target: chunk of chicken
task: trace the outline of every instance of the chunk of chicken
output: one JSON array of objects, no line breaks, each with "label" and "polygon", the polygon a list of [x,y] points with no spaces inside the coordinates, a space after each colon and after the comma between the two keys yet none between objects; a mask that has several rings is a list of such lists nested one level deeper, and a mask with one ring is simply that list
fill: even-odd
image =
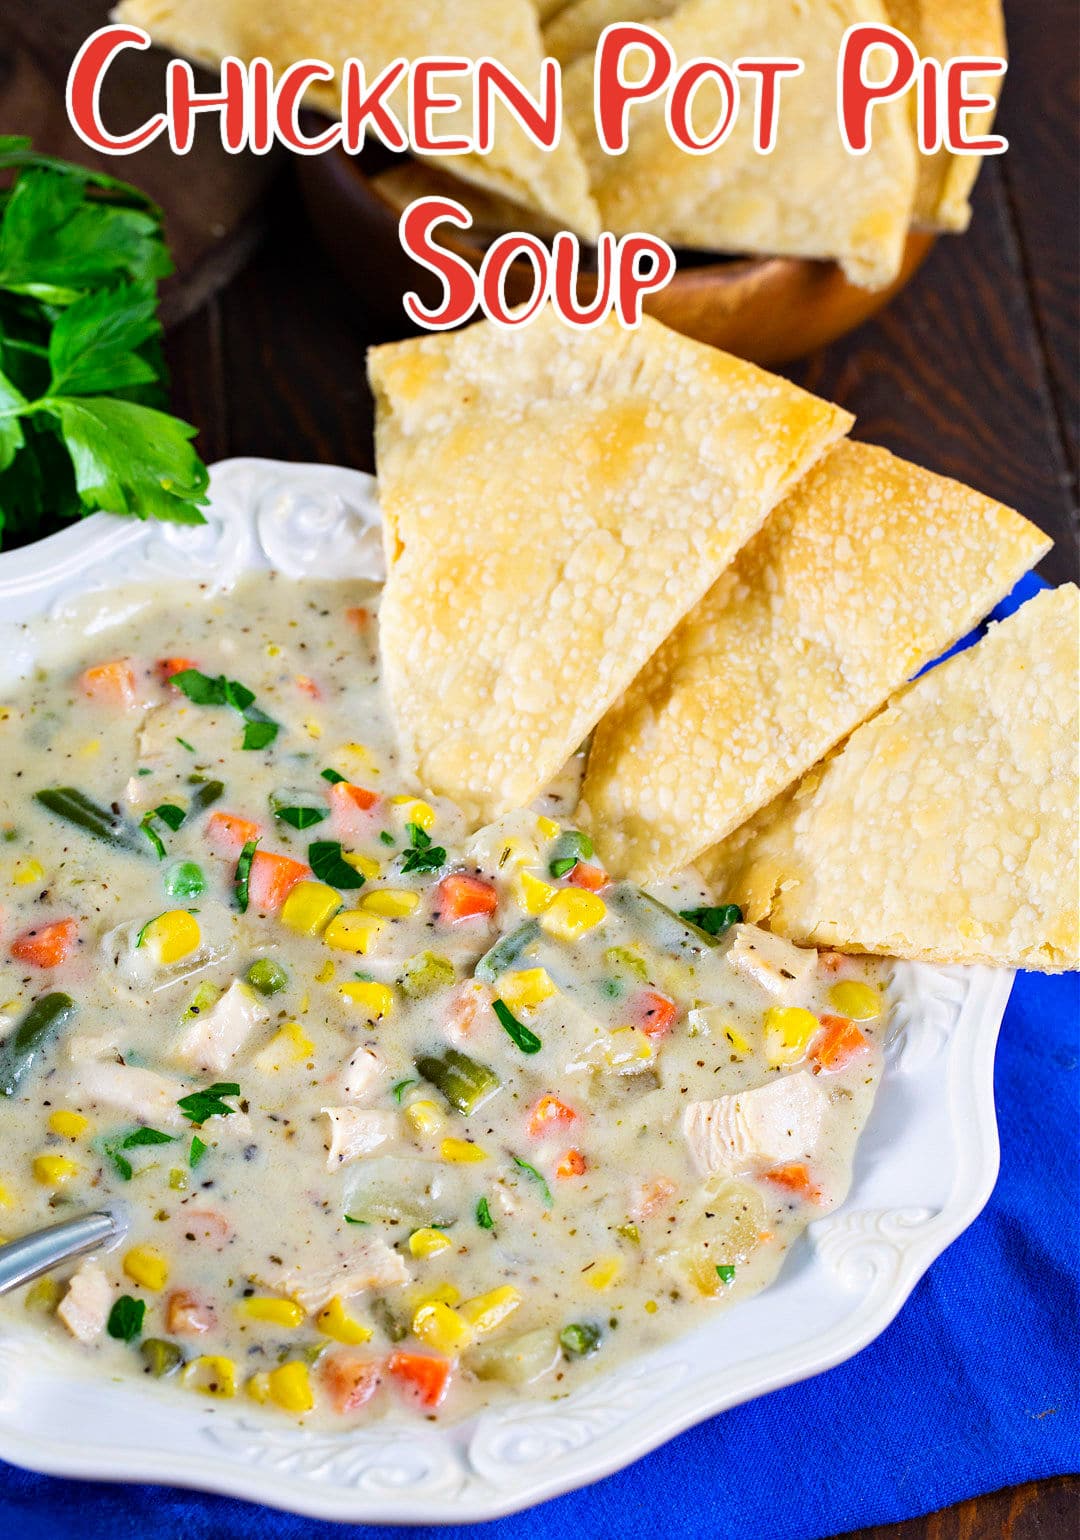
[{"label": "chunk of chicken", "polygon": [[760,1162],[774,1163],[809,1156],[817,1144],[829,1100],[813,1076],[804,1070],[750,1090],[689,1104],[683,1112],[683,1133],[696,1166],[701,1173],[735,1172]]},{"label": "chunk of chicken", "polygon": [[330,1122],[330,1144],[326,1169],[333,1170],[353,1160],[370,1155],[396,1139],[400,1131],[400,1119],[394,1111],[343,1106],[320,1109]]},{"label": "chunk of chicken", "polygon": [[385,1063],[374,1050],[364,1047],[355,1052],[340,1073],[338,1083],[343,1097],[347,1102],[359,1103],[369,1095],[386,1073]]},{"label": "chunk of chicken", "polygon": [[817,950],[796,947],[781,937],[747,924],[737,924],[732,931],[732,941],[725,955],[729,964],[774,997],[790,1000],[799,996],[814,972],[817,960]]},{"label": "chunk of chicken", "polygon": [[66,1292],[57,1309],[57,1316],[76,1339],[85,1345],[89,1345],[99,1338],[105,1327],[112,1304],[112,1286],[99,1263],[89,1258],[83,1261],[69,1282]]},{"label": "chunk of chicken", "polygon": [[67,1096],[78,1105],[90,1104],[126,1114],[165,1130],[178,1130],[185,1124],[177,1102],[187,1094],[188,1087],[154,1071],[109,1060],[87,1059],[75,1067]]},{"label": "chunk of chicken", "polygon": [[316,1312],[336,1296],[344,1299],[366,1291],[407,1284],[411,1277],[403,1257],[377,1235],[359,1242],[346,1261],[320,1268],[297,1264],[277,1271],[260,1280],[270,1287],[295,1299],[310,1313]]},{"label": "chunk of chicken", "polygon": [[235,980],[210,1009],[196,1017],[173,1048],[172,1056],[195,1069],[215,1073],[227,1071],[254,1031],[269,1020],[269,1013],[251,988]]}]

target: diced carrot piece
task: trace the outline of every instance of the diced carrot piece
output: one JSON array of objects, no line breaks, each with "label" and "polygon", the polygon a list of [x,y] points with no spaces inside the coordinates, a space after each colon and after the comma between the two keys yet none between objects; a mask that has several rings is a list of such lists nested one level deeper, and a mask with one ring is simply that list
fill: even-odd
[{"label": "diced carrot piece", "polygon": [[498,903],[497,891],[493,885],[476,877],[461,873],[454,873],[445,878],[438,884],[436,909],[441,919],[451,923],[476,917],[487,917],[494,914]]},{"label": "diced carrot piece", "polygon": [[587,1168],[586,1158],[579,1149],[573,1148],[566,1152],[556,1167],[556,1176],[561,1179],[576,1177],[584,1174]]},{"label": "diced carrot piece", "polygon": [[341,781],[333,784],[330,792],[331,800],[344,811],[349,810],[369,811],[378,802],[379,798],[377,793],[346,781]]},{"label": "diced carrot piece", "polygon": [[483,985],[477,985],[470,981],[460,987],[449,1000],[446,1015],[447,1034],[452,1042],[459,1042],[467,1037],[477,1024],[477,1018],[482,1004],[490,1007],[493,996],[492,992]]},{"label": "diced carrot piece", "polygon": [[531,1111],[527,1131],[534,1137],[540,1137],[553,1127],[574,1122],[577,1118],[577,1112],[554,1095],[546,1094],[537,1101]]},{"label": "diced carrot piece", "polygon": [[567,880],[569,884],[584,889],[595,892],[600,891],[607,886],[610,880],[606,871],[596,866],[578,861],[569,873]]},{"label": "diced carrot piece", "polygon": [[672,1000],[656,991],[644,990],[637,992],[629,1005],[636,1025],[647,1036],[655,1040],[663,1038],[672,1030],[678,1014],[678,1008]]},{"label": "diced carrot piece", "polygon": [[107,705],[129,708],[135,705],[137,698],[136,679],[130,664],[124,660],[117,660],[88,668],[81,676],[80,684],[84,694],[96,702]]},{"label": "diced carrot piece", "polygon": [[305,675],[297,675],[295,681],[298,688],[306,695],[310,698],[317,700],[322,698],[322,693],[318,685],[309,677]]},{"label": "diced carrot piece", "polygon": [[58,966],[68,959],[78,942],[78,926],[74,919],[68,918],[27,930],[14,940],[11,947],[12,957],[40,968],[50,968]]},{"label": "diced carrot piece", "polygon": [[850,1019],[826,1014],[820,1017],[822,1031],[815,1038],[810,1049],[810,1057],[820,1070],[832,1072],[844,1067],[849,1061],[869,1047],[869,1039]]},{"label": "diced carrot piece", "polygon": [[198,668],[195,661],[185,657],[168,657],[159,659],[156,666],[159,676],[163,683],[168,683],[176,674]]},{"label": "diced carrot piece", "polygon": [[281,908],[292,889],[298,882],[312,876],[310,869],[304,864],[282,855],[268,852],[256,851],[252,861],[248,884],[249,900],[252,907],[263,913],[272,913]]},{"label": "diced carrot piece", "polygon": [[171,1335],[199,1335],[211,1330],[216,1324],[216,1314],[211,1305],[204,1302],[190,1290],[178,1290],[169,1294],[166,1305],[166,1328]]},{"label": "diced carrot piece", "polygon": [[208,1244],[218,1251],[223,1250],[232,1238],[232,1226],[222,1213],[212,1209],[181,1210],[183,1227],[185,1236],[193,1236],[196,1242]]},{"label": "diced carrot piece", "polygon": [[347,624],[359,630],[364,629],[370,621],[371,617],[370,613],[366,608],[354,607],[345,610],[344,615]]},{"label": "diced carrot piece", "polygon": [[676,1187],[670,1180],[664,1177],[659,1177],[643,1183],[635,1191],[631,1205],[631,1217],[636,1220],[644,1220],[667,1206],[670,1199],[675,1195]]},{"label": "diced carrot piece", "polygon": [[207,839],[218,854],[237,857],[245,844],[261,837],[263,831],[257,823],[227,812],[215,811],[207,822]]},{"label": "diced carrot piece", "polygon": [[449,1360],[425,1354],[406,1352],[395,1352],[386,1360],[386,1370],[424,1408],[432,1409],[438,1406],[446,1394],[451,1377],[452,1365]]},{"label": "diced carrot piece", "polygon": [[790,1162],[771,1169],[763,1173],[764,1179],[800,1197],[807,1202],[818,1204],[822,1202],[824,1196],[822,1190],[812,1179],[807,1164],[800,1162]]},{"label": "diced carrot piece", "polygon": [[340,1414],[347,1414],[358,1410],[368,1402],[378,1388],[381,1378],[381,1364],[377,1360],[348,1353],[336,1352],[322,1359],[319,1368],[319,1378],[334,1410]]}]

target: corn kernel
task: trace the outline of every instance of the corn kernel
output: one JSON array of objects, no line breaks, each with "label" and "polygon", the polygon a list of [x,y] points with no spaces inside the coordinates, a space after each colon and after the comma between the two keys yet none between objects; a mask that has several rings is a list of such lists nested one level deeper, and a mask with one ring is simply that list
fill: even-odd
[{"label": "corn kernel", "polygon": [[91,739],[82,745],[78,752],[81,759],[88,759],[96,757],[100,753],[101,747],[101,743],[99,739]]},{"label": "corn kernel", "polygon": [[656,1301],[652,1299],[650,1299],[644,1302],[644,1310],[651,1315],[657,1313],[659,1307]]},{"label": "corn kernel", "polygon": [[332,919],[323,936],[326,945],[336,950],[362,955],[367,954],[385,922],[375,915],[354,910],[340,912]]},{"label": "corn kernel", "polygon": [[453,1244],[448,1237],[437,1229],[426,1227],[415,1231],[409,1236],[408,1244],[411,1255],[421,1259],[428,1259],[453,1248]]},{"label": "corn kernel", "polygon": [[293,1021],[284,1024],[267,1045],[254,1059],[255,1067],[262,1073],[277,1073],[289,1066],[309,1059],[315,1053],[315,1044],[306,1034],[298,1022]]},{"label": "corn kernel", "polygon": [[64,1185],[79,1173],[80,1167],[73,1161],[64,1156],[42,1155],[33,1159],[32,1168],[35,1179],[44,1186],[59,1187]]},{"label": "corn kernel", "polygon": [[334,889],[325,884],[309,880],[297,883],[290,892],[280,912],[281,922],[299,934],[319,935],[341,906],[341,898]]},{"label": "corn kernel", "polygon": [[838,1013],[846,1018],[859,1021],[873,1019],[881,1014],[883,1007],[882,997],[878,989],[865,983],[849,980],[834,984],[828,992],[828,1000]]},{"label": "corn kernel", "polygon": [[768,1062],[774,1067],[795,1063],[804,1056],[811,1040],[821,1027],[818,1018],[804,1008],[775,1006],[769,1008],[764,1014],[765,1045]]},{"label": "corn kernel", "polygon": [[420,897],[415,891],[385,888],[376,890],[366,895],[362,901],[362,908],[369,913],[390,918],[402,918],[410,915],[419,907]]},{"label": "corn kernel", "polygon": [[318,1313],[315,1320],[316,1327],[321,1333],[347,1345],[359,1345],[371,1339],[373,1333],[371,1329],[363,1325],[347,1313],[339,1296],[334,1296]]},{"label": "corn kernel", "polygon": [[343,852],[343,858],[345,862],[359,872],[366,880],[375,880],[381,875],[381,864],[373,858],[364,854],[355,852]]},{"label": "corn kernel", "polygon": [[460,1306],[459,1313],[478,1335],[488,1334],[502,1324],[521,1304],[521,1295],[514,1286],[506,1285],[467,1300]]},{"label": "corn kernel", "polygon": [[459,1304],[461,1298],[460,1291],[452,1284],[445,1281],[417,1291],[412,1291],[408,1297],[414,1312],[427,1304],[439,1302],[452,1306]]},{"label": "corn kernel", "polygon": [[412,1330],[414,1335],[437,1352],[450,1356],[455,1355],[471,1345],[474,1335],[473,1330],[454,1308],[439,1301],[421,1305],[412,1318]]},{"label": "corn kernel", "polygon": [[381,773],[371,752],[366,745],[356,742],[349,742],[341,746],[338,754],[346,757],[358,767],[362,767],[367,776],[376,776]]},{"label": "corn kernel", "polygon": [[185,1387],[202,1394],[217,1398],[230,1398],[236,1394],[236,1366],[234,1361],[227,1357],[212,1355],[201,1355],[187,1364],[181,1372],[181,1380]]},{"label": "corn kernel", "polygon": [[14,1200],[11,1194],[4,1184],[0,1182],[0,1207],[10,1207],[14,1205]]},{"label": "corn kernel", "polygon": [[131,1249],[124,1256],[122,1265],[124,1273],[137,1284],[152,1291],[159,1291],[165,1286],[169,1276],[169,1267],[166,1258],[154,1248],[147,1246],[140,1246]]},{"label": "corn kernel", "polygon": [[618,1257],[609,1257],[598,1262],[584,1274],[586,1281],[591,1288],[599,1292],[607,1291],[622,1273],[622,1260]]},{"label": "corn kernel", "polygon": [[440,1155],[444,1161],[452,1163],[475,1163],[485,1160],[487,1156],[486,1152],[473,1143],[455,1138],[445,1138],[440,1145]]},{"label": "corn kernel", "polygon": [[323,729],[321,723],[315,719],[309,718],[304,721],[303,725],[304,729],[308,736],[314,740],[319,740],[323,735]]},{"label": "corn kernel", "polygon": [[334,980],[336,973],[336,969],[333,961],[327,961],[318,971],[315,975],[315,982],[324,985],[330,983]]},{"label": "corn kernel", "polygon": [[527,872],[520,872],[515,883],[515,896],[529,915],[540,915],[545,911],[560,890]]},{"label": "corn kernel", "polygon": [[576,940],[599,924],[606,916],[607,910],[604,902],[598,895],[583,889],[567,888],[558,891],[541,915],[541,923],[544,929],[555,938],[569,942]]},{"label": "corn kernel", "polygon": [[390,800],[393,805],[403,810],[403,822],[408,823],[413,823],[425,831],[430,831],[436,820],[436,815],[434,809],[424,801],[406,796],[396,796]]},{"label": "corn kernel", "polygon": [[189,956],[201,946],[201,932],[197,919],[186,910],[173,910],[159,916],[143,927],[138,945],[149,947],[157,963],[162,966],[174,964]]},{"label": "corn kernel", "polygon": [[250,1377],[245,1386],[245,1393],[258,1404],[263,1405],[270,1400],[269,1373],[264,1371]]},{"label": "corn kernel", "polygon": [[19,860],[15,865],[13,873],[13,883],[22,886],[29,886],[41,881],[45,875],[44,869],[39,862],[33,859]]},{"label": "corn kernel", "polygon": [[74,1140],[80,1137],[89,1128],[89,1119],[80,1113],[64,1109],[58,1109],[51,1114],[48,1121],[48,1126],[51,1131],[61,1136]]},{"label": "corn kernel", "polygon": [[252,1320],[262,1322],[289,1329],[294,1329],[302,1325],[305,1319],[305,1311],[295,1300],[269,1296],[255,1296],[243,1300],[236,1306],[237,1314]]},{"label": "corn kernel", "polygon": [[416,1133],[429,1136],[438,1133],[445,1125],[445,1119],[438,1105],[428,1100],[418,1100],[410,1104],[405,1110],[405,1116]]},{"label": "corn kernel", "polygon": [[518,971],[504,976],[499,981],[499,994],[511,1010],[534,1007],[557,993],[557,988],[545,969],[537,968]]},{"label": "corn kernel", "polygon": [[340,994],[352,1005],[356,1006],[365,1012],[369,1019],[377,1020],[389,1014],[392,1009],[394,1001],[393,991],[389,986],[376,982],[358,981],[340,985]]},{"label": "corn kernel", "polygon": [[539,816],[537,820],[537,826],[540,833],[545,839],[550,840],[555,839],[562,832],[559,824],[553,820],[544,816]]},{"label": "corn kernel", "polygon": [[631,1027],[623,1027],[614,1030],[609,1035],[603,1054],[604,1062],[611,1068],[619,1068],[639,1062],[649,1062],[655,1057],[655,1048],[651,1039],[639,1029]]},{"label": "corn kernel", "polygon": [[751,1050],[751,1046],[747,1038],[730,1023],[725,1023],[722,1028],[722,1035],[736,1054],[747,1055]]}]

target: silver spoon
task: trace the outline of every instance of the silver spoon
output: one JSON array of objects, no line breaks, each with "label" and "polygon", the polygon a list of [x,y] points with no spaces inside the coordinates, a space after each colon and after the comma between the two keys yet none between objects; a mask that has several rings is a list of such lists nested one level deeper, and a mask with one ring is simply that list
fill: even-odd
[{"label": "silver spoon", "polygon": [[0,1246],[0,1295],[19,1287],[67,1261],[118,1239],[126,1230],[126,1220],[120,1212],[103,1210],[64,1220]]}]

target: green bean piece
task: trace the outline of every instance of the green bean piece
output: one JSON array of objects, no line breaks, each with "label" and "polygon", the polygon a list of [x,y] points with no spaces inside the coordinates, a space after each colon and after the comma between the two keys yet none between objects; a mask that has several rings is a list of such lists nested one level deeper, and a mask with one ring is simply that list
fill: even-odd
[{"label": "green bean piece", "polygon": [[142,855],[148,854],[136,828],[120,815],[94,802],[77,788],[61,787],[41,790],[35,794],[35,799],[58,817],[116,848]]},{"label": "green bean piece", "polygon": [[540,934],[540,924],[538,919],[530,919],[503,937],[477,962],[474,972],[476,977],[486,982],[493,982],[516,961],[521,954]]},{"label": "green bean piece", "polygon": [[591,1355],[599,1346],[602,1335],[600,1328],[591,1323],[573,1323],[563,1328],[559,1335],[559,1342],[567,1356],[573,1358],[582,1358]]},{"label": "green bean piece", "polygon": [[283,990],[288,985],[288,975],[280,965],[268,958],[261,958],[253,962],[247,972],[247,982],[261,994],[268,997]]},{"label": "green bean piece", "polygon": [[174,1343],[164,1339],[150,1338],[141,1342],[139,1350],[145,1362],[147,1371],[155,1378],[164,1378],[176,1372],[184,1362],[184,1356],[180,1348]]},{"label": "green bean piece", "polygon": [[224,793],[224,784],[219,780],[209,780],[197,786],[191,797],[187,815],[189,819],[199,815],[217,802]]},{"label": "green bean piece", "polygon": [[648,893],[632,884],[623,883],[612,890],[608,902],[633,921],[641,924],[646,939],[664,952],[678,956],[689,953],[701,955],[719,945],[719,938],[674,911]]},{"label": "green bean piece", "polygon": [[75,1002],[66,994],[58,992],[41,997],[32,1004],[12,1033],[0,1043],[0,1095],[13,1096],[32,1067],[38,1054],[73,1018],[77,1010]]},{"label": "green bean piece", "polygon": [[419,1074],[437,1088],[452,1108],[467,1116],[476,1110],[500,1088],[501,1082],[493,1070],[455,1049],[449,1047],[441,1058],[430,1056],[419,1057],[415,1062]]}]

